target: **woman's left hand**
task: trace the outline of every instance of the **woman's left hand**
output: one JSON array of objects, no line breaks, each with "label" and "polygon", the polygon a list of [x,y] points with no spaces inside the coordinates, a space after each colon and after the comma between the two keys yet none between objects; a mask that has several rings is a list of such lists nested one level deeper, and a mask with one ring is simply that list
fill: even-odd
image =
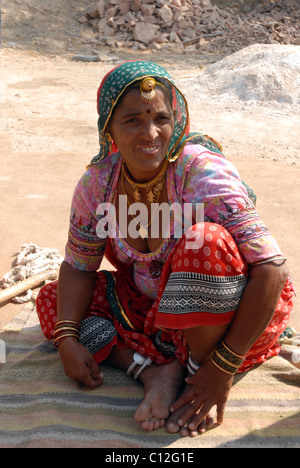
[{"label": "woman's left hand", "polygon": [[185,380],[190,386],[176,402],[172,404],[170,411],[175,412],[187,403],[191,403],[180,416],[178,422],[179,426],[187,425],[188,429],[195,430],[207,416],[212,408],[216,405],[217,409],[217,423],[222,424],[224,417],[225,407],[233,381],[233,375],[230,375],[220,370],[210,361],[201,366],[194,376],[189,377]]}]

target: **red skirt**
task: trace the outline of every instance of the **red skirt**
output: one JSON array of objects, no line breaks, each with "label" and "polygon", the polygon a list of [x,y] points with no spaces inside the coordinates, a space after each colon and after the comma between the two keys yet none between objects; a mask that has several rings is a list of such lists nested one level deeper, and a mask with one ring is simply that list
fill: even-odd
[{"label": "red skirt", "polygon": [[[190,351],[184,336],[184,329],[199,326],[213,326],[231,323],[238,308],[248,277],[248,267],[230,234],[218,224],[204,223],[192,227],[175,246],[162,271],[158,293],[155,302],[145,295],[135,286],[132,269],[118,262],[109,244],[105,255],[118,270],[112,272],[104,271],[98,272],[92,299],[81,325],[81,343],[89,349],[98,364],[106,359],[115,345],[120,349],[128,347],[150,358],[159,365],[177,359],[185,365]],[[292,308],[293,286],[288,278],[272,319],[265,331],[248,352],[246,358],[238,372],[243,372],[279,353],[280,349],[278,339],[287,326]],[[57,319],[56,304],[57,281],[42,287],[37,299],[37,311],[43,332],[47,339],[52,340]]]}]

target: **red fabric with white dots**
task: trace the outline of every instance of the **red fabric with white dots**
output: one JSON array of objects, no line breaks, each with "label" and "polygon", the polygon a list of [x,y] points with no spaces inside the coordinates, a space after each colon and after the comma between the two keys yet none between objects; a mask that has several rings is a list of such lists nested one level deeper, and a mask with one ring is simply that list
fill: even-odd
[{"label": "red fabric with white dots", "polygon": [[[219,224],[203,223],[193,227],[183,236],[170,256],[162,271],[159,290],[155,301],[140,293],[133,283],[131,275],[120,271],[113,272],[116,280],[115,291],[125,313],[134,326],[134,330],[125,330],[115,317],[106,296],[107,279],[104,273],[98,273],[92,300],[86,316],[97,315],[110,320],[114,323],[117,333],[111,342],[94,355],[95,360],[99,363],[108,357],[113,346],[120,348],[128,347],[150,358],[158,364],[166,363],[175,358],[166,357],[157,349],[153,342],[158,329],[163,329],[162,339],[176,346],[176,356],[183,364],[188,359],[189,350],[183,335],[183,329],[193,326],[226,324],[232,321],[237,308],[227,311],[215,313],[204,308],[190,313],[179,306],[179,313],[162,312],[162,303],[168,308],[169,300],[167,291],[174,277],[178,277],[186,275],[186,283],[189,273],[194,278],[200,275],[202,282],[207,278],[219,285],[218,292],[222,281],[231,281],[231,277],[247,278],[248,268],[230,234]],[[293,288],[291,282],[287,280],[272,320],[268,327],[249,352],[239,372],[243,372],[279,353],[280,347],[277,340],[287,326],[292,306]],[[37,299],[37,311],[43,332],[49,341],[53,339],[54,328],[57,321],[56,302],[57,282],[46,285],[42,288]],[[179,291],[172,299],[177,295],[180,306],[182,299]],[[212,288],[212,303],[216,289]],[[200,295],[199,303],[203,303]]]}]

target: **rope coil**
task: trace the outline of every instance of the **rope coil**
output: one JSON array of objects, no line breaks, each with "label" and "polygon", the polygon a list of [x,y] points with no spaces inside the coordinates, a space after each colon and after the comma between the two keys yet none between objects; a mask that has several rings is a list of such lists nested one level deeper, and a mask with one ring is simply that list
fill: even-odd
[{"label": "rope coil", "polygon": [[[9,272],[4,275],[0,285],[4,289],[9,288],[35,275],[51,270],[58,270],[63,260],[63,258],[56,249],[38,247],[37,245],[30,243],[21,245],[21,250],[17,257],[15,265]],[[25,295],[19,296],[12,299],[15,303],[21,304],[30,301],[32,296],[32,291],[30,288]]]}]

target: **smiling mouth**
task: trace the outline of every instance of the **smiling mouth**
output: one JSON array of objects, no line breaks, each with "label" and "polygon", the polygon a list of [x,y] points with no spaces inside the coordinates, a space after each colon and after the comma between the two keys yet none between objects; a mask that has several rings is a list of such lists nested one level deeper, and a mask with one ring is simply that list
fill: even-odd
[{"label": "smiling mouth", "polygon": [[138,149],[146,153],[150,153],[148,154],[155,152],[159,149],[159,146],[141,146],[139,147],[138,148]]},{"label": "smiling mouth", "polygon": [[159,148],[157,147],[143,147],[142,150],[146,152],[153,152],[157,150]]}]

